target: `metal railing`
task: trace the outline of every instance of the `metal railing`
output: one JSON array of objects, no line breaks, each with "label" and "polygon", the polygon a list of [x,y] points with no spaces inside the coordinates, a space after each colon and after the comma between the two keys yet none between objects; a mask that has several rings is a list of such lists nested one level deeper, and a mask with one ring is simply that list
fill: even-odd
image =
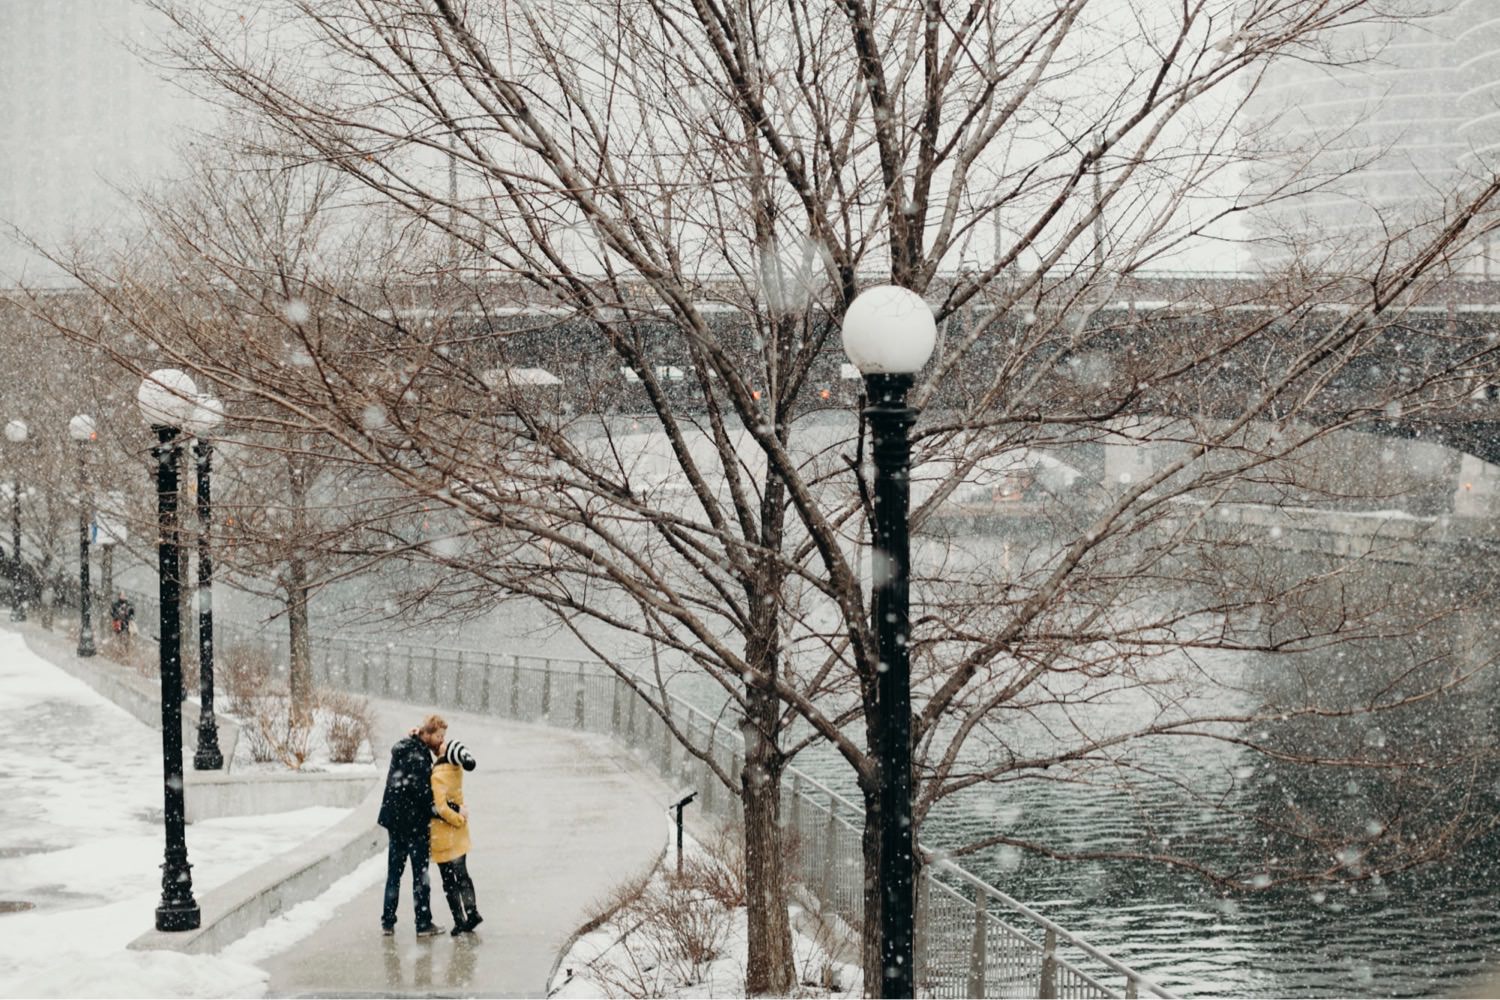
[{"label": "metal railing", "polygon": [[[741,820],[736,797],[720,784],[705,762],[680,745],[662,717],[602,662],[329,635],[311,634],[313,676],[318,684],[363,694],[604,734],[621,742],[670,783],[695,785],[703,811],[734,823]],[[920,995],[934,997],[1106,998],[1174,995],[998,889],[947,860],[933,860],[924,865],[917,889],[916,978]],[[782,814],[798,879],[825,914],[836,914],[851,927],[861,927],[863,910],[862,807],[800,770],[787,767],[782,786]],[[743,740],[735,727],[668,692],[662,709],[674,724],[730,774],[738,773],[743,759]],[[218,655],[221,664],[238,643],[266,651],[283,672],[289,656],[285,631],[215,614]],[[154,621],[157,603],[151,597],[131,595],[145,620]]]}]

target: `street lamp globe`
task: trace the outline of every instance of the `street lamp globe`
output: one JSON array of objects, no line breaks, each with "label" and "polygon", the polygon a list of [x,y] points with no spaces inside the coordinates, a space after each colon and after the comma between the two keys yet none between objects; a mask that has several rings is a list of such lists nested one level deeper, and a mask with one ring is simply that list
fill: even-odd
[{"label": "street lamp globe", "polygon": [[199,395],[194,402],[191,412],[183,425],[186,430],[195,437],[203,438],[208,436],[222,423],[224,416],[224,405],[218,398],[207,395]]},{"label": "street lamp globe", "polygon": [[96,437],[96,427],[94,419],[88,415],[80,414],[71,418],[68,427],[69,434],[72,440],[82,443],[93,441]]},{"label": "street lamp globe", "polygon": [[22,420],[15,419],[8,422],[5,426],[4,432],[7,439],[13,443],[21,443],[27,440],[29,433],[28,425]]},{"label": "street lamp globe", "polygon": [[925,365],[936,344],[936,326],[932,311],[920,295],[908,289],[890,284],[870,287],[859,294],[846,311],[842,326],[842,341],[846,355],[863,375],[892,374],[914,374]]},{"label": "street lamp globe", "polygon": [[187,374],[179,370],[169,368],[154,371],[144,378],[137,394],[137,402],[144,419],[152,426],[183,427],[197,405],[197,392],[195,383]]}]

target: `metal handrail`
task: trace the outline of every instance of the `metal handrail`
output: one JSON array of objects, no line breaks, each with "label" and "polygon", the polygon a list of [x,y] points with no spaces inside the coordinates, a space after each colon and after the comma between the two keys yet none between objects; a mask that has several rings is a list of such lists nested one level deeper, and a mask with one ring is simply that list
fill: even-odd
[{"label": "metal handrail", "polygon": [[1174,996],[1143,977],[1133,970],[1024,904],[948,860],[939,858],[929,864],[974,889],[1020,913],[1045,929],[1053,931],[1058,937],[1077,947],[1095,960],[1132,980],[1158,997],[1169,998]]},{"label": "metal handrail", "polygon": [[[1102,997],[1133,997],[1138,990],[1169,1000],[1176,996],[1036,911],[954,863],[919,845],[928,860],[921,870],[929,892],[934,889],[975,909],[975,920],[996,925],[1041,957],[1037,995],[1055,995],[1058,970],[1069,976],[1070,995],[1088,995],[1077,992],[1080,985]],[[454,656],[462,669],[468,656],[483,656],[485,668],[499,667],[517,672],[541,672],[547,680],[574,678],[580,682],[575,694],[574,725],[582,726],[586,713],[583,685],[586,680],[621,680],[614,670],[600,660],[491,652],[471,647],[422,645],[311,632],[309,638],[327,650],[342,648],[361,655],[368,666],[372,650],[398,654],[410,672],[420,651],[428,667],[437,667],[439,657]],[[791,810],[826,817],[816,823],[827,832],[831,823],[857,841],[860,831],[851,820],[863,811],[857,803],[801,769],[788,766],[783,793],[792,796]],[[662,691],[665,715],[679,717],[687,739],[698,725],[712,736],[702,755],[718,760],[720,751],[743,755],[743,739],[738,730],[674,693]],[[830,843],[823,842],[824,864],[804,873],[804,881],[822,906],[839,909]],[[1055,952],[1060,945],[1072,948],[1126,980],[1125,993],[1118,992]],[[241,620],[218,613],[216,625],[281,648],[278,641],[265,635],[265,623]],[[979,905],[981,899],[1001,906],[1045,931],[1047,940],[1042,943]],[[858,917],[862,910],[862,887],[851,887],[846,915]],[[938,878],[939,874],[973,891],[972,904],[957,888]],[[136,603],[145,612],[155,607],[155,599],[142,595]],[[609,735],[630,741],[614,717]],[[655,761],[673,777],[673,760]],[[325,652],[325,674],[331,682],[332,662]],[[704,763],[702,777],[707,784],[715,781]],[[429,689],[435,693],[437,676],[434,672]],[[840,857],[839,864],[848,865],[852,859]],[[526,666],[523,662],[538,662],[542,667]],[[660,731],[670,738],[671,732],[663,725]],[[550,670],[560,664],[572,670]],[[497,664],[496,656],[510,662]],[[674,745],[686,746],[673,737]],[[491,704],[487,710],[500,714]]]}]

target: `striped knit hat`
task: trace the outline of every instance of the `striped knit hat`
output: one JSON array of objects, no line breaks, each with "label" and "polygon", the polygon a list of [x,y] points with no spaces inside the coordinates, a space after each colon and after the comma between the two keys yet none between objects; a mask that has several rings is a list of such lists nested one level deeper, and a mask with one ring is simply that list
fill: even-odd
[{"label": "striped knit hat", "polygon": [[457,740],[448,740],[440,758],[440,762],[461,766],[465,771],[471,771],[475,769],[477,763],[464,744]]}]

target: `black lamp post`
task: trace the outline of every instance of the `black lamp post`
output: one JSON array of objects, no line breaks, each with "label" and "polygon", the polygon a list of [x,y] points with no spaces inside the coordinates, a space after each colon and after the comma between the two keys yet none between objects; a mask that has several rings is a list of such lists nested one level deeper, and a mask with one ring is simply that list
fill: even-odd
[{"label": "black lamp post", "polygon": [[866,726],[875,752],[879,802],[878,815],[881,966],[884,977],[877,996],[914,997],[914,833],[913,826],[909,638],[909,583],[910,569],[909,516],[910,431],[918,412],[905,403],[916,372],[927,362],[935,343],[935,323],[930,309],[917,293],[894,286],[875,286],[860,294],[848,308],[841,330],[845,352],[864,377],[875,475],[872,566],[873,624],[878,652],[873,701]]},{"label": "black lamp post", "polygon": [[[19,472],[19,464],[17,460],[12,483],[12,521],[13,545],[12,606],[10,618],[14,623],[27,621],[21,540],[21,501],[22,491]],[[7,440],[17,446],[24,444],[29,437],[29,429],[24,421],[17,419],[8,422],[3,430]]]},{"label": "black lamp post", "polygon": [[92,600],[90,570],[90,524],[92,512],[92,499],[88,487],[87,464],[87,445],[96,438],[95,422],[91,416],[80,414],[69,421],[69,435],[78,445],[79,531],[80,561],[79,577],[80,585],[80,629],[77,656],[90,657],[96,655],[96,649],[92,623]]},{"label": "black lamp post", "polygon": [[213,397],[204,396],[199,399],[187,427],[195,436],[198,536],[198,618],[200,681],[200,707],[196,749],[193,764],[195,770],[215,770],[223,768],[223,757],[219,746],[214,706],[214,647],[212,605],[211,506],[211,466],[212,444],[209,436],[222,420],[223,404]]},{"label": "black lamp post", "polygon": [[158,543],[161,697],[163,754],[165,843],[161,900],[156,910],[156,928],[162,931],[192,930],[200,926],[200,910],[194,898],[185,840],[185,807],[182,757],[181,676],[181,640],[179,614],[180,580],[178,507],[181,452],[180,434],[196,403],[196,386],[186,374],[174,369],[155,370],[143,381],[136,397],[142,414],[158,438],[152,453],[156,463],[159,538]]}]

